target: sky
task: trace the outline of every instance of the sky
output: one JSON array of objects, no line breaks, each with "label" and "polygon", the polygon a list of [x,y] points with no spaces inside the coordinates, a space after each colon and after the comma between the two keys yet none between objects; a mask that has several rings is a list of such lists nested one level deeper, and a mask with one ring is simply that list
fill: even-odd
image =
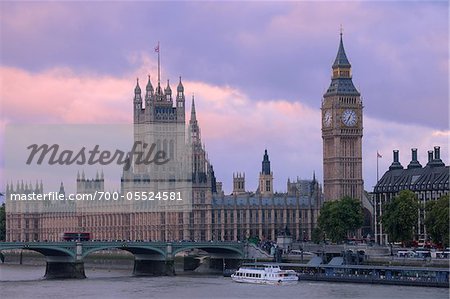
[{"label": "sky", "polygon": [[[0,6],[0,150],[4,152],[6,126],[13,124],[128,124],[132,122],[132,99],[137,76],[144,83],[150,74],[155,86],[157,74],[157,56],[154,49],[159,40],[160,46],[162,82],[169,80],[174,90],[181,75],[190,107],[190,96],[195,93],[196,109],[203,140],[218,180],[223,181],[226,193],[231,192],[232,172],[245,172],[247,190],[256,190],[264,149],[268,150],[274,177],[275,191],[285,191],[287,178],[311,178],[313,173],[322,181],[322,148],[320,107],[323,94],[330,84],[331,66],[336,56],[341,25],[346,53],[352,65],[353,81],[362,95],[364,107],[363,174],[366,190],[371,191],[376,182],[377,151],[383,156],[379,161],[380,177],[392,163],[392,150],[400,149],[400,160],[405,167],[411,159],[410,148],[418,148],[419,162],[426,164],[428,150],[441,145],[441,155],[447,166],[449,159],[449,5],[447,1],[255,2],[189,2],[116,1],[82,2],[15,2],[1,1]],[[5,184],[4,158],[0,158],[1,179]]]}]

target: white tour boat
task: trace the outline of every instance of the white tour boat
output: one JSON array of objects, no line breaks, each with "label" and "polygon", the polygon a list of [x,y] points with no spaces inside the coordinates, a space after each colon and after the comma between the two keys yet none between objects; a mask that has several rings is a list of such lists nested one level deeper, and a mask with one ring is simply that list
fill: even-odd
[{"label": "white tour boat", "polygon": [[298,282],[298,278],[297,273],[293,270],[281,270],[279,266],[275,265],[267,265],[263,267],[242,267],[231,276],[232,280],[236,282],[252,283],[267,284],[276,284],[281,285],[290,284],[294,284]]}]

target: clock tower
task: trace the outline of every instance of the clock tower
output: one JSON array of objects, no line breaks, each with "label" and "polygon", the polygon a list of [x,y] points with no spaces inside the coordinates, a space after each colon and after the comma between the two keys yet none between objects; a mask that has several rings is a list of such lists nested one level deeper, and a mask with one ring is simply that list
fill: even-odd
[{"label": "clock tower", "polygon": [[360,94],[352,82],[351,65],[345,53],[341,31],[340,38],[340,42],[337,56],[332,66],[332,75],[331,84],[324,95],[321,108],[322,118],[323,160],[324,190],[324,201],[337,200],[347,196],[357,199],[362,200],[363,191],[362,164],[363,108]]}]

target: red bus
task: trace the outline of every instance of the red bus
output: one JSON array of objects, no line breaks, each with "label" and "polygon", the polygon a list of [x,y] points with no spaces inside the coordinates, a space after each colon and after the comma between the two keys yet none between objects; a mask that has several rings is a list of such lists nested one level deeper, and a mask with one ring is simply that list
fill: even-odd
[{"label": "red bus", "polygon": [[62,239],[65,241],[89,241],[90,239],[90,233],[88,232],[66,232],[62,234]]}]

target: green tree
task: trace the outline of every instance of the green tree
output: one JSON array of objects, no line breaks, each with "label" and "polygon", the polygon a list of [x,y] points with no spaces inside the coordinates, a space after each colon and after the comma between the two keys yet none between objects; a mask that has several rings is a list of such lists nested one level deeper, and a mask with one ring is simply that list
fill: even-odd
[{"label": "green tree", "polygon": [[433,242],[438,243],[442,243],[446,248],[449,244],[449,212],[450,198],[449,194],[441,196],[437,201],[431,201],[427,202],[426,207],[426,212],[425,223],[427,231],[430,235]]},{"label": "green tree", "polygon": [[5,241],[6,237],[6,216],[5,207],[5,203],[2,203],[1,207],[0,205],[0,241]]},{"label": "green tree", "polygon": [[361,203],[357,200],[349,197],[345,197],[337,201],[329,201],[324,204],[320,212],[320,215],[318,219],[319,228],[334,242],[340,242],[344,240],[350,232],[354,232],[362,226],[364,218]]},{"label": "green tree", "polygon": [[312,242],[318,244],[322,241],[324,240],[324,234],[321,228],[317,227],[313,229],[311,237]]},{"label": "green tree", "polygon": [[389,242],[397,242],[401,241],[404,242],[412,240],[414,237],[414,226],[416,225],[419,205],[416,195],[411,190],[404,190],[399,192],[398,196],[394,197],[391,202],[385,204],[383,213],[381,220],[383,226],[389,237]]}]

